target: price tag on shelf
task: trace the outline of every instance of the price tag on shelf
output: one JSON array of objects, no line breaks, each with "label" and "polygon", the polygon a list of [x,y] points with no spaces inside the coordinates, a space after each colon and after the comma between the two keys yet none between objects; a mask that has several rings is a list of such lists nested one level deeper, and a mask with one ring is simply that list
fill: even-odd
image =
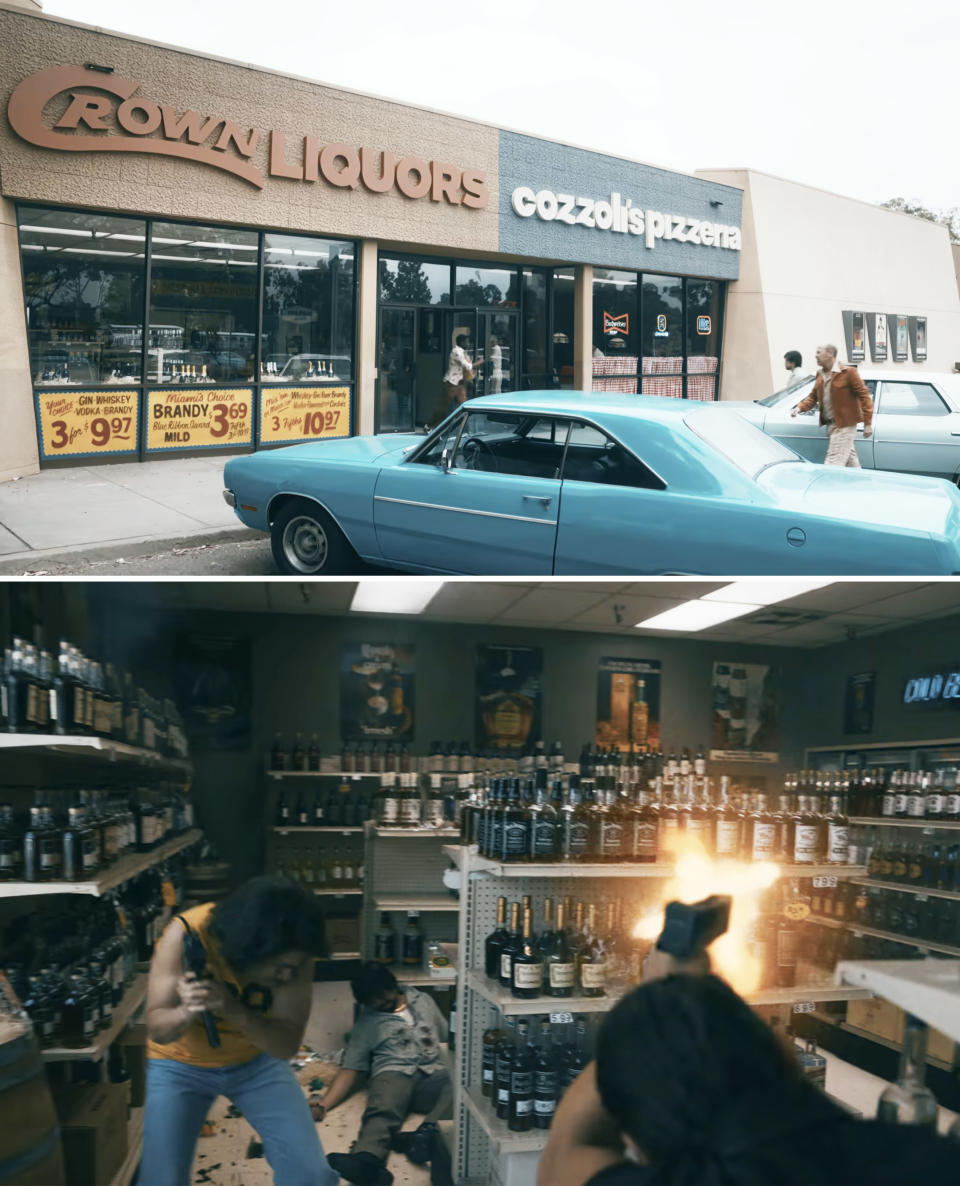
[{"label": "price tag on shelf", "polygon": [[863,938],[863,931],[860,929],[855,927],[852,931],[854,938]]},{"label": "price tag on shelf", "polygon": [[572,1024],[574,1020],[574,1016],[572,1012],[551,1012],[549,1015],[550,1022],[557,1025],[564,1024]]},{"label": "price tag on shelf", "polygon": [[815,1012],[815,1002],[798,1002],[793,1005],[792,1012],[798,1014],[807,1014]]},{"label": "price tag on shelf", "polygon": [[924,893],[920,893],[915,896],[915,900],[919,903],[923,902],[927,902],[930,896]]},{"label": "price tag on shelf", "polygon": [[812,883],[814,888],[835,888],[838,884],[838,879],[836,875],[825,875],[812,878]]}]

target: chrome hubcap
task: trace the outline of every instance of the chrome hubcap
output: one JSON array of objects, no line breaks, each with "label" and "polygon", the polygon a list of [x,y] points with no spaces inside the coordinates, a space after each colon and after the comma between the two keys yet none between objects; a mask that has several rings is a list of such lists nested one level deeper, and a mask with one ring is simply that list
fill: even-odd
[{"label": "chrome hubcap", "polygon": [[282,543],[284,556],[292,566],[302,571],[314,572],[322,568],[326,561],[328,549],[328,540],[323,527],[315,520],[306,516],[298,516],[290,521],[285,527]]}]

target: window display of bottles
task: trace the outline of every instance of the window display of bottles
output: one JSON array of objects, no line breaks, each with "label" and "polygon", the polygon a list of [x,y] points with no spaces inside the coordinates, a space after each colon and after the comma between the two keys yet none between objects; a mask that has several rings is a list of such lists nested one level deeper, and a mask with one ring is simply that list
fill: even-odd
[{"label": "window display of bottles", "polygon": [[102,737],[152,750],[171,757],[187,758],[188,746],[184,724],[175,704],[167,699],[156,699],[135,683],[131,674],[112,664],[93,661],[69,641],[61,639],[56,655],[14,635],[5,650],[0,681],[0,728],[8,732]]}]

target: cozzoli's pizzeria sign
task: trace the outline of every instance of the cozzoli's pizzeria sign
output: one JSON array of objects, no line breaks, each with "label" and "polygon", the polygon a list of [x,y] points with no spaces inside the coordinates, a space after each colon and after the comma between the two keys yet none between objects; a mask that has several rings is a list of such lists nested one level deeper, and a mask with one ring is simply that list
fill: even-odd
[{"label": "cozzoli's pizzeria sign", "polygon": [[[8,103],[9,124],[22,139],[39,147],[68,152],[126,152],[155,154],[195,161],[230,173],[260,189],[268,176],[315,183],[321,180],[332,186],[381,193],[395,190],[409,199],[424,199],[477,209],[487,206],[488,192],[485,172],[413,155],[402,156],[390,151],[341,143],[325,143],[313,134],[295,138],[280,130],[247,128],[219,115],[179,109],[139,94],[141,83],[83,66],[60,66],[39,71],[18,84]],[[266,169],[261,164],[263,142],[268,147]]]}]

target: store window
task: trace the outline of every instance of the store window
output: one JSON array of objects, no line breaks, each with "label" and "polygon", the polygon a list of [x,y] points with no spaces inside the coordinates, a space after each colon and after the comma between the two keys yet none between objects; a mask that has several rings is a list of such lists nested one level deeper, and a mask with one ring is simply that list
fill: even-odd
[{"label": "store window", "polygon": [[134,382],[141,378],[143,332],[146,223],[141,220],[52,209],[24,208],[19,211],[19,227],[31,371],[36,386],[75,385]]},{"label": "store window", "polygon": [[721,283],[717,281],[688,279],[685,283],[686,311],[687,398],[708,401],[716,400],[718,394],[716,389],[721,337]]},{"label": "store window", "polygon": [[405,257],[381,256],[379,263],[379,298],[381,302],[394,302],[421,305],[450,304],[451,270],[450,264]]},{"label": "store window", "polygon": [[574,311],[575,273],[573,268],[555,269],[552,276],[552,323],[553,379],[555,384],[562,388],[571,389],[574,385],[574,342],[575,326]]},{"label": "store window", "polygon": [[594,272],[593,287],[593,362],[594,390],[636,393],[640,350],[638,287],[638,273],[597,268]]},{"label": "store window", "polygon": [[467,264],[456,266],[456,304],[463,306],[492,307],[519,307],[519,276],[516,269]]},{"label": "store window", "polygon": [[542,270],[525,269],[522,274],[523,297],[522,335],[523,333],[521,388],[528,389],[545,388],[551,386],[548,368],[548,306],[547,302],[548,274]]},{"label": "store window", "polygon": [[643,275],[641,304],[643,367],[642,393],[647,395],[666,396],[681,398],[683,394],[684,349],[683,336],[683,281],[676,277]]},{"label": "store window", "polygon": [[264,281],[261,375],[263,381],[349,381],[353,367],[353,323],[354,255],[352,243],[272,234],[264,235]]},{"label": "store window", "polygon": [[155,222],[152,233],[148,379],[151,383],[208,382],[250,382],[255,376],[259,236],[254,231],[208,226]]}]

